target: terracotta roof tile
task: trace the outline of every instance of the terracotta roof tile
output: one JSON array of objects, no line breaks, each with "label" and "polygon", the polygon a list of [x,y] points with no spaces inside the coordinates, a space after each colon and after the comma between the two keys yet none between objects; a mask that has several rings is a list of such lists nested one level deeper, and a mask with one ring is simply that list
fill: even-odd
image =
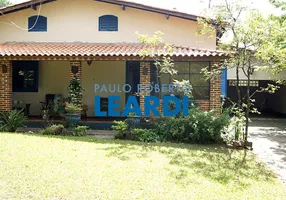
[{"label": "terracotta roof tile", "polygon": [[[140,56],[141,52],[149,48],[147,45],[145,45],[134,43],[37,43],[33,42],[29,43],[21,43],[14,42],[8,43],[0,44],[0,57],[7,56]],[[210,56],[228,56],[225,52],[214,51],[180,46],[174,46],[173,56],[197,57]],[[157,47],[159,51],[160,56],[168,54],[165,50],[163,44]]]}]

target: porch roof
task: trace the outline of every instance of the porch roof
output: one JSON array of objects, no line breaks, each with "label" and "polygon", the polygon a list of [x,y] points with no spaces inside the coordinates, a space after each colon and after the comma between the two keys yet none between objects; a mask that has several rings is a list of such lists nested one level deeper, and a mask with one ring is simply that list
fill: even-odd
[{"label": "porch roof", "polygon": [[[79,57],[90,56],[88,57],[97,56],[140,56],[142,51],[150,49],[149,46],[136,43],[75,43],[38,43],[34,42],[26,43],[11,42],[7,43],[0,44],[0,57],[35,56],[50,56],[54,57],[61,56],[75,56]],[[218,57],[224,57],[229,55],[225,52],[212,50],[201,49],[188,47],[178,46],[174,46],[174,49],[172,53],[172,57],[211,57],[209,56]],[[157,47],[160,53],[156,56],[162,56],[167,55],[167,51],[165,50],[163,44]]]}]

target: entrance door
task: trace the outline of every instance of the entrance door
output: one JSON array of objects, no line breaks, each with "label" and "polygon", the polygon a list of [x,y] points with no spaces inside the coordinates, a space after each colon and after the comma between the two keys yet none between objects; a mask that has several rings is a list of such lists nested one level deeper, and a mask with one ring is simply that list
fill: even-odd
[{"label": "entrance door", "polygon": [[[137,85],[140,84],[140,62],[138,61],[127,61],[126,66],[126,84],[129,84],[132,88],[131,92],[127,93],[126,94],[126,102],[128,98],[128,97],[132,95],[135,96],[138,91],[137,89]],[[141,97],[137,96],[138,104],[140,103],[140,98]]]}]

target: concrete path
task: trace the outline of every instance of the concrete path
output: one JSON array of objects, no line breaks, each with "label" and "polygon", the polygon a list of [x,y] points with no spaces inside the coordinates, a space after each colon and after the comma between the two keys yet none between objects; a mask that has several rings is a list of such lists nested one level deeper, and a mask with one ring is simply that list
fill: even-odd
[{"label": "concrete path", "polygon": [[252,119],[252,122],[250,124],[250,141],[253,141],[253,151],[258,155],[260,159],[267,163],[277,174],[284,184],[286,185],[286,119],[276,119],[258,118],[256,119]]}]

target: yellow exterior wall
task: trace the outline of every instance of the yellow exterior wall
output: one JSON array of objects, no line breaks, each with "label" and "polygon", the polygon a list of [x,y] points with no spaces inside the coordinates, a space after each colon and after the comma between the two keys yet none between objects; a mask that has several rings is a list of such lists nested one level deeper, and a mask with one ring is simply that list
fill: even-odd
[{"label": "yellow exterior wall", "polygon": [[[27,9],[0,17],[0,43],[16,41],[19,42],[28,42],[32,41],[43,42],[74,42],[78,41],[83,42],[106,43],[133,42],[137,42],[137,38],[136,31],[142,34],[152,35],[155,31],[159,30],[165,33],[164,41],[173,44],[193,47],[197,48],[216,49],[215,35],[211,38],[201,37],[195,36],[198,22],[172,17],[167,20],[165,15],[140,10],[127,7],[125,11],[119,6],[103,3],[92,0],[58,0],[54,2],[45,4],[41,7],[41,15],[47,17],[48,25],[47,32],[30,32],[14,27],[16,26],[4,24],[9,22],[7,18],[23,28],[28,29],[28,17],[39,14],[39,7],[35,10],[31,9]],[[119,22],[119,32],[98,32],[98,17],[107,14],[117,15]]]},{"label": "yellow exterior wall", "polygon": [[[90,66],[84,61],[82,61],[82,85],[85,90],[83,93],[83,103],[88,106],[88,116],[94,116],[94,96],[107,97],[111,95],[116,96],[120,96],[120,101],[119,103],[121,108],[120,111],[122,110],[125,104],[125,93],[119,93],[117,92],[113,93],[99,92],[95,93],[94,88],[95,84],[105,85],[112,84],[118,84],[122,86],[126,83],[126,66],[125,61],[93,61]],[[23,103],[31,103],[30,111],[30,115],[39,116],[40,114],[41,104],[38,102],[45,101],[45,94],[61,94],[66,98],[68,94],[67,87],[69,83],[70,63],[69,61],[40,61],[39,67],[38,92],[33,93],[29,92],[30,93],[13,92],[13,101],[23,101]]]},{"label": "yellow exterior wall", "polygon": [[115,93],[103,92],[102,93],[98,90],[95,94],[94,84],[98,84],[102,86],[104,83],[107,87],[109,84],[113,86],[114,84],[122,86],[126,83],[126,61],[93,61],[91,65],[87,65],[87,63],[83,61],[82,64],[82,85],[85,90],[83,93],[83,103],[88,105],[88,116],[94,116],[94,96],[108,97],[109,95],[116,96],[120,96],[120,105],[121,109],[120,110],[121,112],[125,104],[125,92],[113,92]]},{"label": "yellow exterior wall", "polygon": [[61,94],[67,97],[67,88],[69,81],[69,77],[70,65],[69,61],[40,61],[39,66],[38,88],[38,92],[33,93],[27,92],[29,93],[13,92],[13,101],[23,101],[23,103],[31,103],[30,111],[30,115],[35,115],[39,117],[40,113],[41,106],[39,102],[45,101],[45,94]]}]

